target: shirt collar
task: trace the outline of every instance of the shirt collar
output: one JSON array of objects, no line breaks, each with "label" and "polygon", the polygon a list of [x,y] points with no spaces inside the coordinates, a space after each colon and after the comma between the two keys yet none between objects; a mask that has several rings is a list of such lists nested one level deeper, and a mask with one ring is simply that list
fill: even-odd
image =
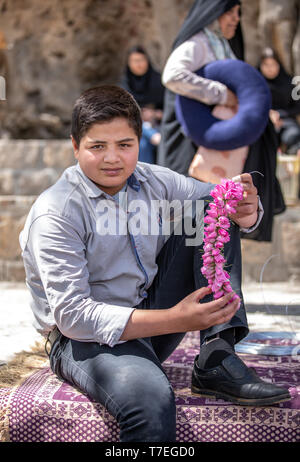
[{"label": "shirt collar", "polygon": [[[96,198],[106,194],[106,193],[99,188],[96,184],[85,175],[80,166],[78,161],[75,168],[83,180],[82,183],[87,193],[90,198]],[[140,183],[146,181],[147,177],[143,173],[139,167],[137,166],[135,170],[127,180],[127,184],[134,190],[138,192],[140,189]]]}]

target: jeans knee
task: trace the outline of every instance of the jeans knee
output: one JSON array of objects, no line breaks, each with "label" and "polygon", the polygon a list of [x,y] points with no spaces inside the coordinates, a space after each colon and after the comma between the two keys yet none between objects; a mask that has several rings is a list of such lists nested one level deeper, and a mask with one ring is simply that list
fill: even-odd
[{"label": "jeans knee", "polygon": [[119,426],[120,424],[120,437],[121,441],[142,442],[158,441],[162,442],[166,441],[175,441],[176,437],[176,410],[174,393],[167,379],[162,373],[161,379],[145,377],[133,383],[128,384],[131,390],[127,389],[127,398],[125,403],[120,411]]}]

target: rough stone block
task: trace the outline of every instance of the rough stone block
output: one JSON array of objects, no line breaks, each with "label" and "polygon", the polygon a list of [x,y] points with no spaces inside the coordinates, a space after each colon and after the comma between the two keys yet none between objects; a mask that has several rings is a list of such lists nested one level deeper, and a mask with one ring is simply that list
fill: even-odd
[{"label": "rough stone block", "polygon": [[20,197],[2,196],[0,199],[0,257],[3,261],[12,262],[17,260],[21,260],[21,249],[19,243],[19,235],[24,226],[25,221],[31,206],[35,199],[35,196],[31,197]]},{"label": "rough stone block", "polygon": [[52,168],[45,168],[40,170],[24,170],[24,172],[18,172],[18,176],[15,189],[15,194],[22,195],[37,195],[41,193],[46,189],[55,183],[60,175],[61,174]]},{"label": "rough stone block", "polygon": [[40,155],[43,145],[45,142],[41,140],[0,140],[0,169],[13,169],[20,170],[26,168],[31,168],[40,167]]},{"label": "rough stone block", "polygon": [[59,170],[63,170],[68,167],[75,164],[75,158],[74,158],[72,145],[70,140],[50,140],[46,142],[43,154],[43,162],[46,167],[50,167]]},{"label": "rough stone block", "polygon": [[22,217],[18,219],[12,217],[6,216],[7,217],[0,216],[0,244],[1,242],[0,251],[0,258],[8,259],[13,260],[21,256],[21,249],[19,243],[19,235],[24,226],[26,216]]},{"label": "rough stone block", "polygon": [[22,261],[16,261],[0,260],[0,281],[4,281],[23,282],[25,281],[25,271],[24,266]]},{"label": "rough stone block", "polygon": [[15,185],[15,173],[13,169],[9,168],[5,168],[1,170],[0,171],[0,195],[14,195]]}]

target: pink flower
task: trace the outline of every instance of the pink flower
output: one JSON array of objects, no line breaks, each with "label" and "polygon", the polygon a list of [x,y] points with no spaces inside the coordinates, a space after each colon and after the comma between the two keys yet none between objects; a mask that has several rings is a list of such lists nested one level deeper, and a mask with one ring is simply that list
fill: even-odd
[{"label": "pink flower", "polygon": [[223,248],[223,242],[222,242],[218,240],[219,241],[217,241],[214,243],[214,247],[219,249]]},{"label": "pink flower", "polygon": [[216,218],[211,217],[209,216],[205,216],[204,219],[204,223],[208,224],[212,223],[210,224],[215,224],[216,222]]},{"label": "pink flower", "polygon": [[228,203],[228,204],[225,205],[226,212],[229,214],[234,214],[236,213],[236,209],[235,208],[231,206],[232,205]]},{"label": "pink flower", "polygon": [[208,210],[207,213],[210,217],[215,218],[219,217],[218,216],[218,214],[217,210],[215,210],[211,209],[213,210]]},{"label": "pink flower", "polygon": [[230,293],[232,290],[230,283],[227,283],[223,285],[223,290],[226,292]]},{"label": "pink flower", "polygon": [[203,262],[206,267],[209,267],[210,264],[213,263],[213,258],[207,257],[203,259]]},{"label": "pink flower", "polygon": [[223,228],[219,228],[218,231],[219,236],[225,237],[225,238],[229,237],[229,233],[225,230]]},{"label": "pink flower", "polygon": [[216,299],[220,298],[224,295],[224,291],[222,290],[220,290],[214,293],[214,299]]},{"label": "pink flower", "polygon": [[228,229],[230,226],[230,222],[228,218],[224,216],[220,216],[218,220],[219,225],[223,228],[226,229]]},{"label": "pink flower", "polygon": [[222,243],[226,243],[230,241],[230,237],[228,233],[228,236],[223,236],[219,235],[217,238],[217,242],[218,241]]},{"label": "pink flower", "polygon": [[[230,241],[230,236],[227,230],[230,228],[230,221],[228,215],[236,213],[236,207],[238,203],[243,197],[243,189],[241,185],[230,180],[222,180],[221,184],[217,185],[211,193],[214,201],[210,203],[204,221],[206,225],[204,231],[204,243],[203,266],[201,269],[202,274],[207,278],[209,287],[211,287],[215,299],[219,298],[227,293],[232,291],[230,283],[230,276],[228,272],[223,269],[226,261],[222,253],[223,248],[225,243]],[[234,295],[231,301],[235,299],[239,299],[238,295]]]},{"label": "pink flower", "polygon": [[205,229],[206,229],[206,232],[214,232],[216,228],[216,225],[214,223],[210,223]]},{"label": "pink flower", "polygon": [[223,263],[225,262],[225,258],[220,254],[218,256],[217,254],[214,258],[215,262],[219,263]]}]

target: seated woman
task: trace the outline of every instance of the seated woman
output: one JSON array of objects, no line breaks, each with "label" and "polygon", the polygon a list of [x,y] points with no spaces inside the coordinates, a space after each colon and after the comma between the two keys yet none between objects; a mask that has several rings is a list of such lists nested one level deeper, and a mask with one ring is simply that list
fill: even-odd
[{"label": "seated woman", "polygon": [[269,86],[272,97],[272,109],[270,113],[270,117],[277,131],[280,145],[282,150],[288,154],[296,154],[300,147],[300,125],[296,117],[300,117],[300,100],[293,99],[293,89],[292,78],[285,70],[275,52],[270,48],[266,48],[262,53],[259,64],[259,70],[265,78]]}]

